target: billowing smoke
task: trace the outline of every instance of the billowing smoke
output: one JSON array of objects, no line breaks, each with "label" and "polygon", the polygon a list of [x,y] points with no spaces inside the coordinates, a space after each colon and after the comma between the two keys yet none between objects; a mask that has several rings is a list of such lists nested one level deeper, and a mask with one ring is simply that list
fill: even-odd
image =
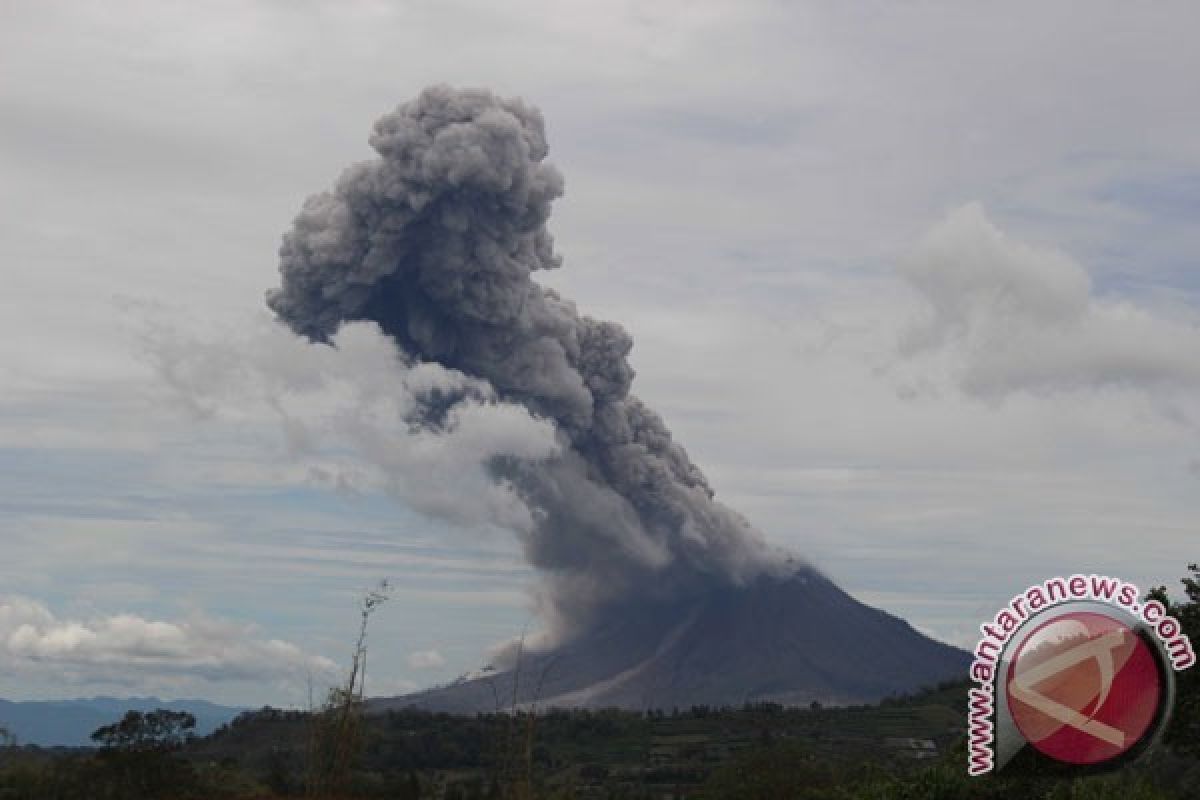
[{"label": "billowing smoke", "polygon": [[[545,224],[564,184],[560,173],[548,162],[543,120],[536,108],[483,91],[437,86],[377,121],[369,142],[381,157],[348,168],[331,191],[309,197],[281,247],[282,286],[268,294],[268,305],[295,331],[315,341],[331,341],[343,323],[364,319],[376,323],[414,363],[434,362],[483,382],[499,401],[523,405],[533,416],[553,422],[559,447],[553,458],[528,459],[493,454],[485,465],[496,482],[512,488],[530,510],[534,524],[520,533],[527,559],[545,575],[543,612],[554,631],[565,634],[626,603],[656,598],[683,598],[719,583],[739,583],[776,565],[780,559],[742,517],[714,500],[711,487],[657,415],[629,392],[634,374],[627,361],[633,340],[619,325],[580,315],[573,303],[534,281],[534,272],[561,266]],[[480,398],[477,392],[426,394],[422,413],[408,417],[432,431],[452,423],[455,405]]]}]

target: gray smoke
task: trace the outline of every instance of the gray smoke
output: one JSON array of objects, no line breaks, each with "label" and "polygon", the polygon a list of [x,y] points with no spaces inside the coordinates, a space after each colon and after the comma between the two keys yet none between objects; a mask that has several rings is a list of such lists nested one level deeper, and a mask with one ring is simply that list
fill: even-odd
[{"label": "gray smoke", "polygon": [[[315,341],[328,342],[345,321],[372,320],[415,362],[435,362],[486,382],[502,401],[518,403],[555,425],[562,455],[545,461],[496,456],[486,465],[496,481],[511,485],[533,513],[534,526],[521,534],[527,559],[545,575],[543,612],[557,633],[569,633],[631,603],[684,598],[719,583],[740,583],[781,562],[742,517],[714,500],[711,487],[657,415],[629,392],[634,373],[626,360],[633,341],[619,325],[579,315],[573,303],[533,281],[533,272],[561,266],[545,224],[564,184],[560,173],[546,161],[547,147],[541,113],[518,100],[498,98],[489,92],[436,86],[378,120],[369,141],[380,157],[348,168],[331,191],[309,197],[280,248],[282,286],[268,293],[268,305],[295,331]],[[440,426],[459,397],[442,396],[417,418],[420,425]]]}]

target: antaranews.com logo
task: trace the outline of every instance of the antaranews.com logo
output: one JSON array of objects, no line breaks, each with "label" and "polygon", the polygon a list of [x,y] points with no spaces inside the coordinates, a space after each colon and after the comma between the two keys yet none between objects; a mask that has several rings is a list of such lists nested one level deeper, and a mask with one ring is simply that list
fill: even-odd
[{"label": "antaranews.com logo", "polygon": [[1078,575],[1055,577],[1026,589],[981,627],[982,636],[975,649],[970,675],[976,685],[969,692],[968,725],[968,774],[978,776],[1000,769],[1027,746],[1055,762],[1093,769],[1114,766],[1143,754],[1165,729],[1174,700],[1174,674],[1195,664],[1195,653],[1180,624],[1157,599],[1143,601],[1136,585],[1106,576]]}]

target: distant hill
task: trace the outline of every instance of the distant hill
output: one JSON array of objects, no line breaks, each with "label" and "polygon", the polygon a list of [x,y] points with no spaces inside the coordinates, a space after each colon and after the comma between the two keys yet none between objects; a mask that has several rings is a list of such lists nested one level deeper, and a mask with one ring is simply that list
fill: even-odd
[{"label": "distant hill", "polygon": [[245,709],[221,706],[199,699],[165,701],[152,697],[119,698],[109,697],[95,697],[56,701],[25,701],[17,702],[0,699],[0,724],[17,737],[19,743],[46,746],[91,746],[90,734],[98,728],[116,721],[128,710],[148,711],[160,708],[178,711],[188,711],[197,718],[196,735],[206,735]]},{"label": "distant hill", "polygon": [[966,676],[969,654],[921,634],[900,618],[862,604],[815,570],[803,569],[788,578],[764,577],[746,586],[715,589],[702,596],[667,605],[630,608],[623,617],[548,652],[527,654],[519,674],[512,671],[481,671],[449,685],[404,696],[371,700],[369,709],[376,711],[409,707],[464,713],[508,708],[515,695],[517,706],[580,708],[670,709],[699,705],[739,707],[748,702],[771,702],[794,706],[818,702],[829,706],[866,703]]}]

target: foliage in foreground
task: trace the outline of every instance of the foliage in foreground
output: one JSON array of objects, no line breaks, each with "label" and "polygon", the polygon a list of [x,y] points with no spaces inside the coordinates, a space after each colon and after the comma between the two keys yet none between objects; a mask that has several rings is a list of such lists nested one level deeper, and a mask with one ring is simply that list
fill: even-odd
[{"label": "foliage in foreground", "polygon": [[[1131,768],[1108,775],[1064,778],[1017,763],[994,777],[968,778],[961,729],[966,684],[946,685],[912,698],[894,698],[874,707],[787,709],[765,703],[734,710],[699,707],[684,712],[554,711],[540,715],[496,713],[465,718],[410,710],[363,718],[361,675],[355,668],[342,692],[315,714],[267,710],[247,714],[209,738],[192,740],[190,715],[167,711],[133,712],[94,733],[99,751],[54,751],[17,747],[10,737],[0,737],[0,800],[265,800],[273,798],[436,800],[645,800],[668,797],[719,800],[1163,800],[1200,797],[1200,667],[1179,674],[1179,699],[1163,748]],[[1181,621],[1192,642],[1200,642],[1200,570],[1191,564],[1183,601],[1171,603],[1164,587],[1151,592]],[[882,751],[878,742],[894,734],[937,737],[941,755],[929,761],[907,760]],[[671,756],[655,761],[656,742],[678,741]]]},{"label": "foliage in foreground", "polygon": [[933,800],[1133,800],[1181,800],[1195,797],[1200,785],[1200,763],[1164,754],[1133,769],[1104,775],[1068,778],[1023,774],[1018,770],[984,778],[970,778],[964,770],[965,752],[958,747],[934,764],[911,770],[886,770],[869,763],[844,763],[818,758],[804,746],[789,743],[762,748],[716,771],[695,796],[699,800]]},{"label": "foliage in foreground", "polygon": [[[414,771],[387,781],[359,779],[331,798],[388,798],[392,800],[489,800],[595,798],[642,800],[669,796],[699,800],[1003,800],[1171,800],[1194,797],[1200,782],[1200,762],[1164,754],[1134,769],[1101,776],[1069,779],[1006,773],[980,780],[966,776],[961,748],[948,753],[933,764],[906,767],[828,757],[799,742],[769,742],[758,746],[717,769],[699,786],[672,785],[610,787],[599,791],[571,785],[505,786],[495,779],[473,778],[452,781],[419,777]],[[176,753],[158,753],[145,760],[112,761],[109,754],[42,756],[34,753],[8,759],[0,770],[0,798],[19,800],[247,800],[304,796],[302,785],[293,793],[281,793],[232,764],[192,764]]]}]

